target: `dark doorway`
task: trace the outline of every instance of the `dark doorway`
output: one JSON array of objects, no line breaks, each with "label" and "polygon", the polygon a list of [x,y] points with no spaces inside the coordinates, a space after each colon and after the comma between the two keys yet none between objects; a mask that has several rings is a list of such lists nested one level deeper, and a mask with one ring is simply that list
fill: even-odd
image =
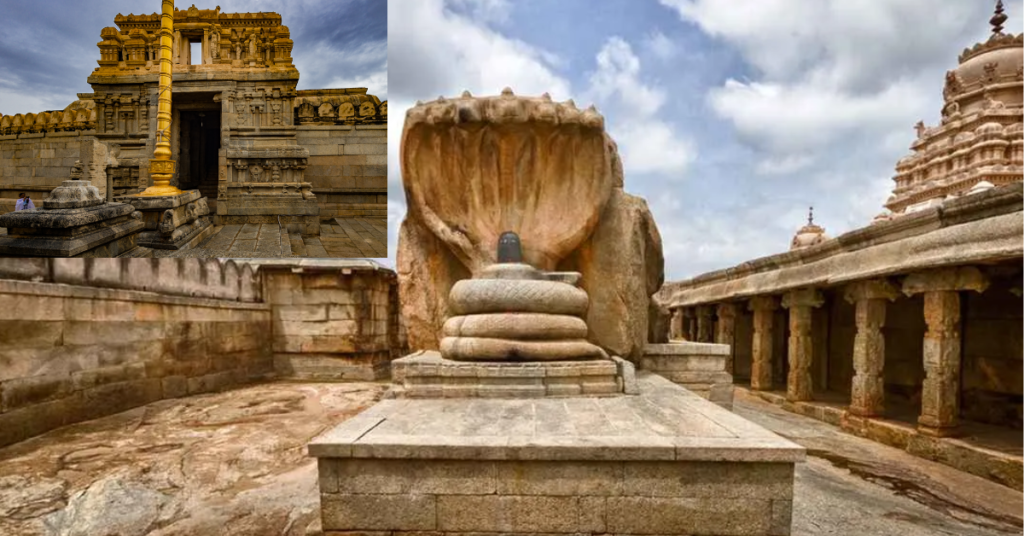
[{"label": "dark doorway", "polygon": [[212,200],[217,198],[218,167],[218,152],[220,148],[221,122],[219,110],[209,111],[180,111],[180,136],[181,160],[179,164],[179,178],[181,190],[199,189],[202,195]]}]

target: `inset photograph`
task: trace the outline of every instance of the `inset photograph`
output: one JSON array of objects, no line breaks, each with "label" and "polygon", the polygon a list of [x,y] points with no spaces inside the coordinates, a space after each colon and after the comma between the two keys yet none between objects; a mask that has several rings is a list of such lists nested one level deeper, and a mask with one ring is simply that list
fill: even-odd
[{"label": "inset photograph", "polygon": [[4,5],[5,20],[33,35],[32,46],[12,33],[0,38],[0,69],[9,74],[0,91],[0,257],[140,257],[261,258],[302,257],[382,258],[387,256],[387,2],[263,2],[274,11],[251,12],[252,3],[228,0],[211,9],[165,0],[83,3],[69,0],[49,3],[44,11],[28,5]]}]

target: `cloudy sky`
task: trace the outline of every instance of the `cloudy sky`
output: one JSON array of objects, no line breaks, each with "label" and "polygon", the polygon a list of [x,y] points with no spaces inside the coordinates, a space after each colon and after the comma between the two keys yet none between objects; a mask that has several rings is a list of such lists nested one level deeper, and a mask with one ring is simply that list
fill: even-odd
[{"label": "cloudy sky", "polygon": [[[675,280],[786,250],[794,231],[805,223],[808,205],[815,206],[815,220],[833,236],[867,224],[881,209],[890,189],[894,163],[909,150],[917,120],[938,123],[945,70],[953,68],[960,50],[988,37],[994,0],[457,0],[388,0],[389,77],[396,120],[389,129],[389,251],[393,260],[398,228],[405,211],[398,155],[403,112],[416,101],[457,95],[467,88],[475,95],[496,94],[509,85],[519,94],[549,93],[557,100],[574,99],[581,108],[593,103],[605,115],[607,128],[618,143],[624,161],[627,191],[647,198],[663,237],[667,279]],[[1006,29],[1021,33],[1020,3],[1010,2]]]},{"label": "cloudy sky", "polygon": [[[116,14],[150,14],[160,10],[160,0],[0,0],[0,10],[4,23],[0,33],[0,114],[9,115],[64,108],[77,98],[75,94],[92,92],[85,80],[97,66],[101,28],[112,26]],[[388,86],[386,0],[215,0],[207,3],[195,2],[200,9],[214,9],[218,4],[223,12],[249,12],[272,11],[281,14],[294,42],[293,57],[300,74],[299,89],[366,87],[383,100],[387,100]],[[184,10],[194,2],[178,0],[175,6]]]}]

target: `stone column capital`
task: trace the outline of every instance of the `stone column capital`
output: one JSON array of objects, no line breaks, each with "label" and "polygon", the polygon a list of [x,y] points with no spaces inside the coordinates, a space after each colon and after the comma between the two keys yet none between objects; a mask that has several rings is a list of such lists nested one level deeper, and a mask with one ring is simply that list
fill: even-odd
[{"label": "stone column capital", "polygon": [[849,303],[854,304],[860,301],[875,299],[882,299],[893,301],[899,297],[900,293],[898,288],[886,279],[879,279],[875,280],[865,280],[853,282],[845,287],[843,292],[844,298]]},{"label": "stone column capital", "polygon": [[748,307],[749,311],[766,310],[773,310],[779,308],[778,299],[773,296],[755,296],[750,299]]},{"label": "stone column capital", "polygon": [[910,274],[903,282],[902,291],[906,296],[935,291],[973,291],[981,293],[988,288],[990,281],[977,267],[970,266],[964,267],[937,269]]},{"label": "stone column capital", "polygon": [[720,319],[725,318],[735,318],[738,313],[738,306],[735,302],[717,303],[717,315]]},{"label": "stone column capital", "polygon": [[782,307],[787,308],[804,306],[817,308],[824,304],[824,298],[819,290],[814,288],[807,288],[793,291],[784,294],[782,301]]}]

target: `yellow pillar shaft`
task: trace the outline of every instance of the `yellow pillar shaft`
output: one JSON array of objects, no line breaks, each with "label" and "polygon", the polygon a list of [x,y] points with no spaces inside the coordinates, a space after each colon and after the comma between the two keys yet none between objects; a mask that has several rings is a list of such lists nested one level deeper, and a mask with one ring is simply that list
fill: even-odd
[{"label": "yellow pillar shaft", "polygon": [[172,154],[170,146],[171,112],[171,90],[173,69],[172,60],[174,0],[162,0],[162,9],[159,45],[159,61],[160,67],[156,143],[154,157],[150,162],[150,173],[153,184],[139,196],[171,196],[183,193],[179,188],[169,185],[175,171],[175,162],[171,158]]}]

